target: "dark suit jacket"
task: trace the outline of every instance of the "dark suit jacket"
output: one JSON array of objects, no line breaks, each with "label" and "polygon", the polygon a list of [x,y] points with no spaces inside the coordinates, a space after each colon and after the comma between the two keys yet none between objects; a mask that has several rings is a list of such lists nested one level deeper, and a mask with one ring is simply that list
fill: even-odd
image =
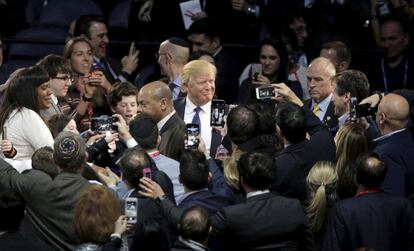
[{"label": "dark suit jacket", "polygon": [[276,174],[277,180],[276,191],[284,196],[300,199],[303,202],[306,198],[307,191],[306,188],[306,178],[311,168],[317,161],[324,160],[333,161],[335,157],[335,144],[332,136],[315,115],[308,109],[304,106],[307,122],[307,132],[311,135],[309,140],[306,139],[299,143],[290,145],[284,149],[276,159]]},{"label": "dark suit jacket", "polygon": [[217,77],[215,82],[216,86],[216,94],[219,99],[224,99],[228,105],[236,102],[238,97],[239,84],[238,79],[240,74],[237,65],[236,61],[226,52],[223,47],[220,52],[214,57],[216,68],[217,66]]},{"label": "dark suit jacket", "polygon": [[388,165],[388,169],[386,177],[381,187],[387,192],[407,197],[414,196],[414,142],[411,134],[408,130],[404,130],[381,140],[373,142],[373,151],[379,154],[382,160]]},{"label": "dark suit jacket", "polygon": [[[215,155],[218,147],[221,143],[221,140],[222,138],[220,134],[217,130],[212,129],[212,136],[210,150],[210,156],[215,159]],[[180,98],[175,101],[174,102],[174,107],[179,117],[183,120],[184,120],[185,108],[186,102],[186,98],[184,97],[185,98]]]},{"label": "dark suit jacket", "polygon": [[222,240],[223,250],[313,250],[313,240],[309,229],[306,223],[306,219],[301,206],[298,200],[277,196],[271,193],[265,193],[248,198],[246,202],[225,208],[211,218],[213,228],[212,235],[218,237]]},{"label": "dark suit jacket", "polygon": [[382,193],[372,193],[340,201],[334,205],[330,216],[328,220],[328,225],[327,234],[324,241],[323,250],[331,251],[342,250],[356,250],[362,247],[371,248],[376,251],[405,250],[413,250],[414,232],[414,212],[410,203],[406,199]]},{"label": "dark suit jacket", "polygon": [[[335,114],[334,109],[334,103],[331,101],[328,107],[324,117],[322,121],[323,124],[328,128],[332,135],[335,135],[338,128],[338,118]],[[307,99],[309,100],[304,101],[304,105],[310,109],[312,104],[311,99]]]},{"label": "dark suit jacket", "polygon": [[170,157],[166,151],[169,142],[172,137],[178,137],[182,136],[178,134],[177,135],[176,130],[182,130],[184,133],[186,127],[184,122],[176,112],[173,116],[169,118],[165,124],[163,126],[160,131],[161,140],[159,148],[160,152],[168,157]]},{"label": "dark suit jacket", "polygon": [[20,232],[8,232],[0,236],[0,244],[1,250],[25,251],[31,250],[32,251],[52,251],[53,249],[40,242],[33,242],[29,241],[25,238],[24,238]]}]

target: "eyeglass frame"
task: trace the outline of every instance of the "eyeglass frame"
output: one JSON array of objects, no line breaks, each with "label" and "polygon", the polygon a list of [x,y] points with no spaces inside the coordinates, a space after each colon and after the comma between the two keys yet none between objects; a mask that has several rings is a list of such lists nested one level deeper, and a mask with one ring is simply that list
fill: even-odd
[{"label": "eyeglass frame", "polygon": [[75,79],[74,80],[74,76],[70,75],[65,75],[64,77],[60,77],[56,76],[52,78],[66,81],[68,81],[69,79],[70,83],[73,83]]}]

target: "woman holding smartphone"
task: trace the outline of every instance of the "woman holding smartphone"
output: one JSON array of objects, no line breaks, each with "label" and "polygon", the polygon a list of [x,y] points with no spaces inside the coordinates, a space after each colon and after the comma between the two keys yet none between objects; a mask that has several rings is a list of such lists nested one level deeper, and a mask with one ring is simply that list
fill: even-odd
[{"label": "woman holding smartphone", "polygon": [[302,90],[299,82],[293,81],[288,81],[288,57],[285,45],[281,42],[273,38],[267,38],[261,42],[259,47],[260,52],[259,57],[260,64],[256,67],[252,66],[250,77],[242,82],[239,91],[238,103],[243,104],[254,103],[256,100],[256,88],[268,86],[273,83],[286,83],[299,98],[302,98]]},{"label": "woman holding smartphone", "polygon": [[[35,150],[45,146],[53,147],[53,138],[51,133],[39,114],[39,109],[48,109],[51,105],[51,91],[49,85],[49,76],[43,69],[38,66],[33,66],[22,70],[16,74],[7,87],[3,102],[0,107],[0,127],[2,138],[6,139],[12,143],[16,153],[13,160],[30,160]],[[7,127],[7,132],[3,130]]]}]

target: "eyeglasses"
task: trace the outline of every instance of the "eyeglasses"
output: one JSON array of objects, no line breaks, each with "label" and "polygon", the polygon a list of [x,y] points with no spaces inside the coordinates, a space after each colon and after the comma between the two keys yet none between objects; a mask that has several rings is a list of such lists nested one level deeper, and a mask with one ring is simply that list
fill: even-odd
[{"label": "eyeglasses", "polygon": [[74,77],[70,75],[65,75],[60,77],[57,76],[53,78],[61,80],[65,81],[69,81],[68,80],[72,83],[74,82]]},{"label": "eyeglasses", "polygon": [[168,54],[166,53],[155,53],[155,57],[157,61],[158,60],[160,56]]}]

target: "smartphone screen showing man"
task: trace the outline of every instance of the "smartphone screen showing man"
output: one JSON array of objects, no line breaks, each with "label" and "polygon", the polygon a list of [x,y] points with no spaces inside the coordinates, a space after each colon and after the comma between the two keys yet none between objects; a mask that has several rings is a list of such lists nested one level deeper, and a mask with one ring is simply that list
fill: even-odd
[{"label": "smartphone screen showing man", "polygon": [[224,100],[214,99],[211,104],[211,112],[210,125],[212,126],[216,126],[223,127],[224,125],[225,104],[225,102]]}]

